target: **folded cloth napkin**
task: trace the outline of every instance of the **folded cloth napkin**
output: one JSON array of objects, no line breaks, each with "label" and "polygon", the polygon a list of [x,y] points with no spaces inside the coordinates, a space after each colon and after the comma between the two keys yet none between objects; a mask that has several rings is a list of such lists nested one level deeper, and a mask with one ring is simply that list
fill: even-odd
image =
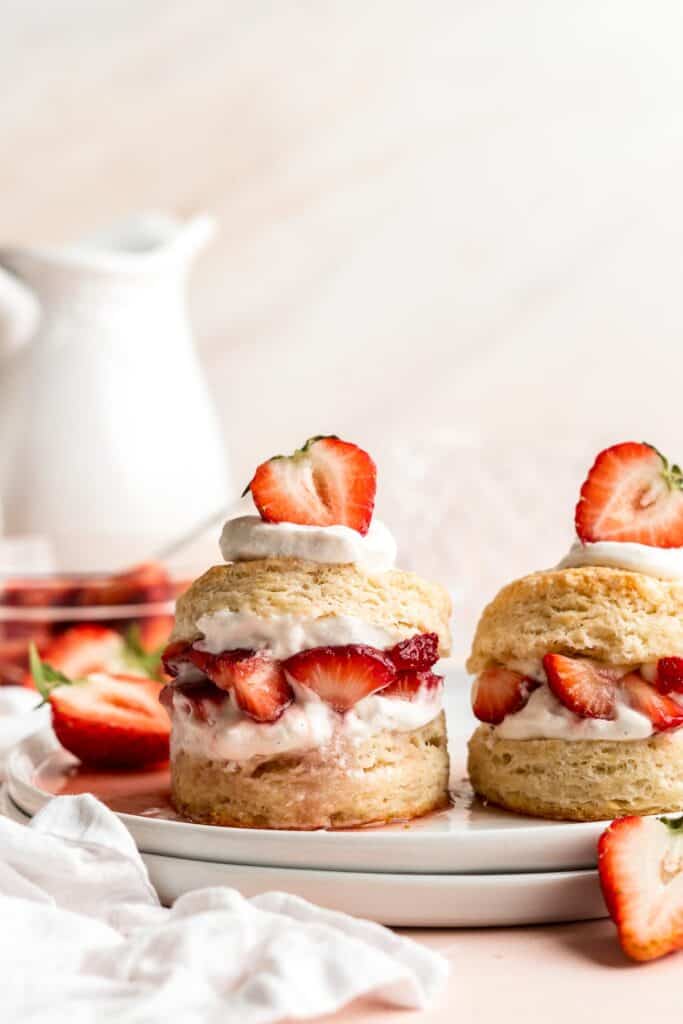
[{"label": "folded cloth napkin", "polygon": [[421,1008],[430,1004],[444,987],[448,968],[445,958],[378,925],[322,909],[285,893],[269,893],[247,900],[230,888],[216,887],[186,893],[169,909],[161,907],[133,840],[121,821],[93,796],[56,797],[25,826],[0,816],[0,1022],[44,1024],[107,1022],[138,1024],[200,1024],[260,1024],[287,1019],[306,1019],[335,1011],[360,995],[372,994],[396,1007]]}]

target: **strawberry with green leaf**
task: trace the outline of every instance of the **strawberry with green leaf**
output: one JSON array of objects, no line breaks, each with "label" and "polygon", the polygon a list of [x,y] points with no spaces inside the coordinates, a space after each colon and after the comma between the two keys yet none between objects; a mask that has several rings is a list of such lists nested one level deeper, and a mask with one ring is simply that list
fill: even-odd
[{"label": "strawberry with green leaf", "polygon": [[35,684],[45,703],[50,703],[53,728],[61,744],[84,763],[92,767],[112,769],[140,769],[167,760],[169,755],[170,719],[159,701],[162,684],[140,676],[97,672],[84,678],[73,678],[41,659],[34,645],[30,649],[30,667]]},{"label": "strawberry with green leaf", "polygon": [[376,487],[376,467],[369,454],[357,446],[333,435],[312,437],[290,456],[278,455],[259,465],[243,496],[250,491],[262,520],[274,523],[284,522],[314,526],[345,525],[363,535],[368,531],[374,510]]}]

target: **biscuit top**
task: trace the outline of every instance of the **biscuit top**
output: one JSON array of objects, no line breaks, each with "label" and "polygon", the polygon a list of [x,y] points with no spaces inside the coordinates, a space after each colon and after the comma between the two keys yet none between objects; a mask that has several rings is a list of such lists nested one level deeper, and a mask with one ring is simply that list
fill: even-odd
[{"label": "biscuit top", "polygon": [[525,659],[537,659],[549,652],[588,656],[616,665],[639,665],[672,655],[683,655],[683,582],[659,579],[640,573],[602,567],[584,567],[534,573],[505,586],[485,609],[478,624],[467,668],[471,673],[478,673],[491,664],[504,664]]},{"label": "biscuit top", "polygon": [[450,652],[449,620],[452,604],[445,589],[412,573],[394,569],[381,573],[369,573],[354,565],[328,565],[294,559],[262,559],[215,566],[202,575],[177,601],[175,627],[171,639],[191,642],[203,635],[197,621],[204,615],[220,611],[247,612],[266,619],[284,615],[294,615],[309,619],[343,615],[353,616],[406,637],[419,633],[435,632],[439,637],[441,657]]}]

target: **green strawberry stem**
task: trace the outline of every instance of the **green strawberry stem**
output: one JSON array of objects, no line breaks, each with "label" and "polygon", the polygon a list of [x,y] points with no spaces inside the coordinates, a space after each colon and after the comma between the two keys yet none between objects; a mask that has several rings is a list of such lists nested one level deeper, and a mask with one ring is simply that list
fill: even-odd
[{"label": "green strawberry stem", "polygon": [[[303,446],[295,450],[295,452],[289,456],[280,454],[274,456],[266,461],[270,462],[283,459],[296,459],[306,455],[311,446],[316,442],[321,440],[330,439],[338,440],[338,435],[332,434],[328,435],[315,435],[306,440]],[[252,488],[253,478],[246,486],[240,496],[244,498]]]},{"label": "green strawberry stem", "polygon": [[658,820],[664,824],[671,832],[679,832],[683,831],[683,815],[678,816],[673,818],[663,817],[659,817]]},{"label": "green strawberry stem", "polygon": [[137,624],[132,624],[126,632],[124,638],[125,645],[122,656],[130,668],[138,672],[142,672],[147,677],[158,680],[161,672],[161,656],[166,645],[164,644],[152,651],[148,651],[142,646],[140,629]]},{"label": "green strawberry stem", "polygon": [[52,690],[62,685],[72,685],[79,681],[73,680],[41,659],[34,643],[29,644],[29,663],[32,676],[37,689],[43,699],[37,707],[41,707],[48,702]]}]

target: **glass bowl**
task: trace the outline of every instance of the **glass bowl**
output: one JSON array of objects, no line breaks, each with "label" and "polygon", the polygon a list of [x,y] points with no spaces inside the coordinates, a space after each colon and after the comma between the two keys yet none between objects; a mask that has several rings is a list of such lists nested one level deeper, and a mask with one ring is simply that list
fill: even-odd
[{"label": "glass bowl", "polygon": [[33,643],[42,659],[72,677],[100,670],[127,672],[161,677],[160,655],[171,631],[176,597],[190,584],[191,573],[178,574],[159,562],[149,562],[118,573],[86,574],[0,574],[0,685],[34,685],[29,670],[29,648]]}]

